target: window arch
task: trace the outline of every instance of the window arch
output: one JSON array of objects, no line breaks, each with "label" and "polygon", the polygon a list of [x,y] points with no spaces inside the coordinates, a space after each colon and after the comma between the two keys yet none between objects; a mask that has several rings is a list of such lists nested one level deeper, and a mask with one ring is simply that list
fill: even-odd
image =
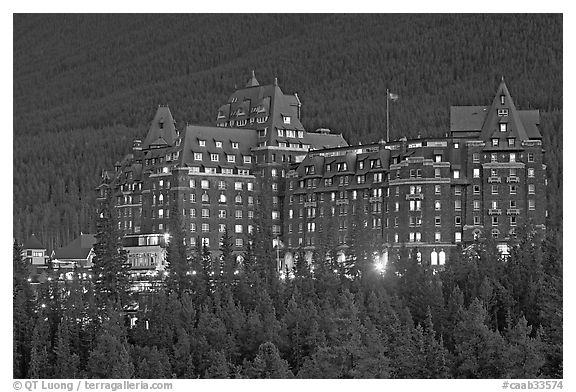
[{"label": "window arch", "polygon": [[163,199],[164,201],[163,194],[160,194],[158,198],[158,200],[159,204],[163,204]]},{"label": "window arch", "polygon": [[438,254],[434,249],[431,253],[431,265],[437,265],[438,263]]},{"label": "window arch", "polygon": [[446,255],[444,251],[445,250],[441,250],[439,254],[439,265],[444,265],[446,260]]},{"label": "window arch", "polygon": [[222,193],[222,194],[219,195],[219,203],[226,203],[227,197],[226,199],[226,195]]},{"label": "window arch", "polygon": [[235,198],[235,203],[240,204],[242,203],[242,196],[239,194],[237,194]]},{"label": "window arch", "polygon": [[202,195],[201,199],[203,203],[209,203],[209,195],[206,193],[202,194]]}]

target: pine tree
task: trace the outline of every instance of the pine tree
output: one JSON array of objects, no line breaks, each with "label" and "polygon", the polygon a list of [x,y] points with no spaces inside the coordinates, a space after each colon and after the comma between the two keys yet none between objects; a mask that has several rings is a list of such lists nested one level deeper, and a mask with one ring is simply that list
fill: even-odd
[{"label": "pine tree", "polygon": [[14,241],[13,250],[13,364],[14,378],[24,378],[27,373],[30,359],[31,339],[34,326],[33,310],[34,306],[33,301],[33,293],[28,280],[29,275],[28,268],[21,255],[22,250],[16,241]]},{"label": "pine tree", "polygon": [[186,244],[184,230],[182,226],[182,220],[176,203],[174,203],[171,211],[170,222],[171,232],[168,245],[166,258],[167,262],[167,267],[166,271],[168,275],[165,280],[166,285],[168,292],[176,292],[179,298],[186,292],[192,291],[192,268],[189,253]]},{"label": "pine tree", "polygon": [[281,358],[280,354],[276,346],[271,342],[264,342],[258,349],[258,353],[253,361],[250,362],[245,365],[245,373],[249,378],[270,379],[278,379],[293,378],[293,373],[291,372],[287,361]]},{"label": "pine tree", "polygon": [[102,203],[97,224],[96,242],[94,246],[93,271],[93,275],[96,297],[100,307],[105,306],[108,302],[112,302],[116,307],[121,307],[126,303],[129,287],[129,278],[128,274],[129,268],[126,251],[122,247],[120,234],[117,229],[116,221],[113,207],[112,196],[110,193]]},{"label": "pine tree", "polygon": [[57,338],[54,349],[55,357],[54,377],[62,379],[71,378],[76,378],[81,377],[79,366],[80,366],[80,360],[79,356],[71,351],[71,337],[67,319],[62,319],[58,329]]}]

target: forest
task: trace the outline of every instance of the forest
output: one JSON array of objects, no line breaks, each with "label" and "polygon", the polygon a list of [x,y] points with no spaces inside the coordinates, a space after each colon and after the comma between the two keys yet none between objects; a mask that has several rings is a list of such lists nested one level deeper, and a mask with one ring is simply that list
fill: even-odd
[{"label": "forest", "polygon": [[83,232],[96,232],[95,191],[101,172],[129,152],[133,138],[143,138],[158,104],[168,104],[181,130],[187,124],[214,124],[218,108],[237,87],[242,87],[252,69],[261,84],[271,83],[276,76],[284,93],[297,92],[303,104],[302,122],[309,131],[324,126],[344,135],[350,143],[377,141],[386,135],[385,90],[389,89],[401,98],[390,107],[391,138],[435,135],[442,136],[448,131],[450,105],[488,105],[503,75],[519,109],[539,109],[549,184],[548,227],[560,237],[562,224],[562,72],[563,19],[561,14],[409,14],[287,14],[135,15],[79,14],[15,14],[13,56],[13,153],[13,237],[22,243],[34,232],[49,250],[65,245]]},{"label": "forest", "polygon": [[[563,378],[562,245],[555,238],[527,225],[519,230],[508,257],[501,257],[492,238],[480,239],[466,250],[455,247],[444,269],[420,264],[415,249],[399,248],[384,269],[376,268],[373,258],[377,243],[364,226],[366,215],[349,216],[351,232],[347,261],[337,262],[334,234],[327,219],[319,226],[324,239],[309,263],[301,253],[292,271],[276,271],[270,226],[264,212],[255,216],[256,227],[240,265],[234,255],[231,237],[225,231],[218,249],[199,246],[191,249],[184,244],[184,230],[175,230],[169,242],[166,273],[160,276],[155,290],[140,294],[130,291],[126,253],[120,248],[120,237],[109,202],[103,205],[97,225],[94,265],[92,271],[75,270],[67,279],[58,279],[59,271],[50,271],[51,278],[37,284],[31,284],[16,241],[13,261],[14,328],[13,361],[14,378],[48,379],[85,378],[323,378],[386,378],[403,379],[426,378]],[[184,227],[175,212],[171,227]],[[211,257],[218,250],[222,257]]]}]

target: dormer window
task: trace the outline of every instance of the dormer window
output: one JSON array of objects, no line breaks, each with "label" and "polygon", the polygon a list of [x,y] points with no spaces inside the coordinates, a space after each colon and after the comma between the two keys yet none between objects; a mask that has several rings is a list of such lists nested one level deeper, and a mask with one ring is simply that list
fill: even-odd
[{"label": "dormer window", "polygon": [[511,147],[515,146],[515,138],[509,138],[508,141],[508,146]]},{"label": "dormer window", "polygon": [[199,146],[201,147],[205,147],[206,145],[206,141],[204,140],[199,140]]},{"label": "dormer window", "polygon": [[508,109],[498,109],[497,114],[498,112],[498,116],[508,116]]},{"label": "dormer window", "polygon": [[265,137],[267,133],[267,128],[266,128],[262,130],[259,130],[258,132],[258,136],[261,137]]},{"label": "dormer window", "polygon": [[493,139],[492,140],[492,145],[493,147],[497,147],[499,144],[499,139],[495,138]]},{"label": "dormer window", "polygon": [[298,131],[298,138],[304,138],[304,132],[302,131]]},{"label": "dormer window", "polygon": [[284,130],[282,129],[277,129],[278,138],[279,137],[284,137]]},{"label": "dormer window", "polygon": [[506,132],[507,130],[507,123],[499,123],[499,128],[500,132]]},{"label": "dormer window", "polygon": [[215,144],[217,148],[222,148],[222,142],[220,141],[216,141]]},{"label": "dormer window", "polygon": [[283,116],[283,120],[284,124],[290,124],[291,122],[291,117],[289,116]]},{"label": "dormer window", "polygon": [[239,147],[239,143],[237,142],[232,142],[232,148],[234,149],[238,149]]},{"label": "dormer window", "polygon": [[162,121],[160,121],[159,125],[161,130],[162,128],[163,130],[164,124],[164,122]]},{"label": "dormer window", "polygon": [[505,95],[501,95],[500,98],[500,102],[502,105],[505,104]]}]

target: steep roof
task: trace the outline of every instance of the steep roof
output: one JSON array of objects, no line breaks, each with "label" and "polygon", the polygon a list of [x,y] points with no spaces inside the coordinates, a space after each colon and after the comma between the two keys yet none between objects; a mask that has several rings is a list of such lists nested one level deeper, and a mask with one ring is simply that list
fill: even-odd
[{"label": "steep roof", "polygon": [[141,148],[146,149],[153,145],[168,145],[172,146],[177,137],[177,133],[174,119],[168,106],[159,106],[150,127],[146,137]]},{"label": "steep roof", "polygon": [[87,258],[91,250],[96,242],[95,236],[91,234],[82,234],[66,246],[59,248],[55,251],[55,259],[66,260],[79,260]]},{"label": "steep roof", "polygon": [[[452,133],[465,132],[480,132],[479,137],[483,140],[488,140],[492,138],[504,138],[513,137],[520,140],[535,139],[542,139],[541,135],[538,129],[540,118],[538,110],[518,110],[515,105],[504,80],[502,80],[490,106],[452,106],[450,109],[450,129]],[[506,132],[500,132],[499,123],[506,123]],[[500,110],[507,110],[508,115],[499,115]]]},{"label": "steep roof", "polygon": [[310,144],[312,148],[317,149],[331,148],[338,147],[343,147],[348,146],[348,144],[341,134],[320,133],[312,132],[305,132],[303,142],[307,144]]},{"label": "steep roof", "polygon": [[251,77],[249,78],[245,87],[254,87],[259,86],[259,84],[255,76],[255,72],[256,71],[252,70]]},{"label": "steep roof", "polygon": [[[200,163],[194,161],[194,153],[198,152],[203,154],[203,164],[210,161],[210,154],[219,154],[219,162],[214,164],[220,166],[229,166],[227,160],[226,155],[251,155],[251,150],[256,144],[256,131],[252,129],[242,129],[204,126],[188,125],[184,131],[183,140],[181,144],[182,152],[180,155],[180,166],[196,166]],[[234,166],[242,166],[242,161],[238,157]],[[238,149],[232,148],[232,142],[238,143]],[[216,142],[221,142],[223,147],[216,147]],[[200,146],[200,141],[204,141],[206,146]]]},{"label": "steep roof", "polygon": [[23,249],[46,249],[46,247],[41,244],[41,243],[35,235],[33,233],[23,245]]}]

